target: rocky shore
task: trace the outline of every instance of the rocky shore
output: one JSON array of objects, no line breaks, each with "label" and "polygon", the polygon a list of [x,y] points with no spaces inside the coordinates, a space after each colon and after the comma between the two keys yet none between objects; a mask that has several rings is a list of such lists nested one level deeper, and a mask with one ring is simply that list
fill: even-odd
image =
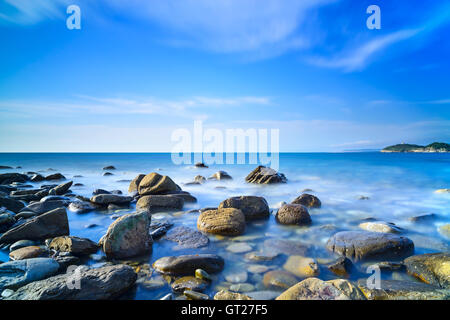
[{"label": "rocky shore", "polygon": [[[198,202],[196,196],[183,190],[181,186],[208,188],[211,181],[220,182],[236,180],[224,171],[219,171],[207,178],[199,174],[186,184],[178,184],[169,176],[155,172],[138,174],[129,184],[128,195],[119,190],[94,189],[90,198],[79,195],[72,191],[75,182],[58,173],[46,175],[35,172],[18,173],[14,172],[0,173],[0,249],[9,256],[9,261],[0,262],[0,287],[1,299],[9,300],[102,299],[131,299],[139,286],[149,291],[160,290],[159,299],[216,300],[287,300],[446,299],[450,298],[450,254],[447,245],[439,252],[420,254],[415,253],[416,235],[390,222],[373,219],[358,220],[353,230],[339,230],[334,225],[318,223],[316,217],[323,213],[327,199],[321,199],[311,191],[302,192],[294,199],[288,199],[276,206],[270,206],[264,197],[252,195],[227,196],[225,186],[223,200],[214,207],[186,210],[186,205]],[[70,216],[126,210],[114,218],[98,242],[71,234]],[[272,188],[290,183],[286,176],[270,168],[258,166],[241,182],[256,186]],[[300,234],[314,230],[317,238],[308,243],[266,232],[264,228],[271,219],[291,234]],[[377,266],[383,273],[380,289],[368,286],[366,270],[368,266]],[[425,215],[410,218],[412,224],[428,224],[434,217]],[[164,244],[170,245],[171,255],[161,256],[158,250]],[[438,232],[449,239],[449,224],[439,226]],[[196,227],[186,226],[180,216],[185,216],[195,221]],[[203,164],[196,164],[196,170],[204,170],[209,167]],[[107,172],[117,169],[113,166],[102,168]],[[1,166],[2,170],[12,170],[7,166]],[[166,219],[158,219],[162,213]]]}]

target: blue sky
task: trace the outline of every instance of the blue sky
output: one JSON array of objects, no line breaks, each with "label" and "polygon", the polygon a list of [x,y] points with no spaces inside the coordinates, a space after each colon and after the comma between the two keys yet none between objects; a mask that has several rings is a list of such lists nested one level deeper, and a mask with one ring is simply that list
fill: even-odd
[{"label": "blue sky", "polygon": [[[171,151],[171,133],[178,128],[192,129],[194,120],[202,120],[205,128],[280,129],[280,151],[335,151],[378,148],[400,142],[425,144],[435,141],[450,142],[450,5],[447,1],[373,0],[369,1],[331,0],[215,0],[171,0],[159,1],[129,0],[5,0],[0,3],[0,151],[38,151],[135,152]],[[366,27],[367,7],[373,3],[381,7],[381,30],[370,30]],[[71,3],[81,7],[81,30],[68,30],[66,9]]]}]

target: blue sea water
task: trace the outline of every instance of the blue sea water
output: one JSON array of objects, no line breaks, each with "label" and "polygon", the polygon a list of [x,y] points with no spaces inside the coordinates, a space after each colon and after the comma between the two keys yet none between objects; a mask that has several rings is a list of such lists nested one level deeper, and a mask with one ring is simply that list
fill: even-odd
[{"label": "blue sea water", "polygon": [[[449,251],[449,240],[437,231],[440,226],[450,221],[450,194],[436,194],[435,189],[450,188],[450,154],[412,153],[389,153],[367,152],[363,153],[281,153],[279,160],[279,171],[285,174],[288,180],[286,184],[261,186],[244,183],[246,175],[255,168],[256,164],[214,164],[206,168],[197,168],[193,165],[174,165],[170,154],[158,153],[1,153],[0,164],[20,169],[0,170],[0,172],[24,172],[33,171],[45,174],[60,172],[68,179],[85,186],[70,188],[75,194],[91,197],[93,189],[120,190],[126,195],[130,180],[141,173],[157,172],[169,176],[179,185],[198,199],[198,203],[185,205],[184,212],[170,213],[159,213],[152,216],[153,221],[169,219],[176,225],[183,225],[196,228],[197,213],[184,213],[189,210],[210,207],[217,207],[221,201],[231,196],[248,195],[264,196],[275,213],[281,201],[290,202],[307,188],[322,201],[322,208],[309,210],[314,223],[308,228],[279,226],[272,215],[268,221],[252,223],[244,235],[254,236],[254,240],[245,240],[255,251],[262,248],[264,240],[281,238],[299,241],[314,248],[311,256],[321,262],[331,261],[333,256],[325,250],[325,243],[334,232],[344,230],[357,230],[361,219],[372,217],[394,223],[405,229],[406,235],[414,241],[417,253]],[[175,250],[171,242],[161,240],[154,243],[152,255],[145,259],[150,264],[162,256],[196,252],[212,252],[221,254],[226,260],[225,274],[237,269],[244,270],[250,265],[242,259],[243,254],[229,253],[225,248],[234,240],[210,236],[211,243],[207,248],[194,250]],[[135,211],[133,206],[129,209],[93,212],[81,215],[68,211],[71,234],[97,241],[103,236],[112,221],[111,216]],[[157,299],[171,291],[167,285],[157,289],[138,286],[130,298],[143,299]],[[224,170],[234,178],[229,181],[209,181],[202,185],[183,186],[198,174],[208,177],[219,170]],[[407,218],[427,213],[436,213],[440,218],[425,224],[414,224]],[[253,284],[256,291],[261,285],[261,275],[249,273],[247,282]],[[116,166],[112,176],[104,176],[102,168],[109,165]],[[322,266],[320,278],[329,279],[334,277]],[[280,269],[282,262],[266,263],[269,269]],[[406,274],[394,273],[386,277],[409,278]],[[0,258],[3,262],[7,260],[7,252],[1,251]],[[86,262],[94,266],[98,264],[98,258]],[[219,284],[225,280],[219,277],[213,284]],[[94,228],[85,228],[92,223],[99,225]],[[359,196],[367,196],[369,200],[360,200]],[[215,292],[214,285],[209,289],[211,294]]]}]

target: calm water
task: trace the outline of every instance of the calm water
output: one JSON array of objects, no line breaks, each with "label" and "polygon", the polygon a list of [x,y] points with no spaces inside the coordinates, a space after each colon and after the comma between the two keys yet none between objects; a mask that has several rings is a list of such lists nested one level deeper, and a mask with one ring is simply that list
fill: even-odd
[{"label": "calm water", "polygon": [[[36,171],[49,174],[51,168],[77,183],[83,183],[84,187],[71,187],[74,193],[89,197],[94,189],[100,188],[108,190],[120,189],[126,195],[130,179],[141,173],[157,172],[169,176],[184,189],[199,199],[197,204],[185,204],[184,211],[207,207],[217,207],[221,201],[231,196],[256,195],[265,197],[272,209],[282,201],[290,202],[305,189],[319,197],[322,202],[322,208],[309,210],[314,223],[309,227],[289,227],[277,225],[273,215],[266,221],[254,223],[248,226],[245,236],[254,236],[243,240],[256,251],[264,248],[264,240],[289,238],[310,246],[309,256],[317,259],[319,263],[325,263],[334,259],[324,247],[329,236],[340,230],[358,230],[359,219],[373,217],[394,223],[407,230],[406,235],[414,241],[417,253],[448,251],[450,242],[437,232],[437,227],[450,221],[450,194],[435,194],[433,190],[450,187],[450,154],[319,153],[303,154],[280,154],[280,170],[288,179],[288,184],[269,186],[250,185],[245,183],[245,176],[257,165],[211,165],[208,169],[197,168],[191,165],[174,165],[169,154],[0,154],[0,165],[21,166],[16,172]],[[161,240],[154,243],[152,256],[142,258],[145,263],[151,263],[162,256],[189,253],[217,253],[224,257],[226,264],[225,271],[218,276],[206,293],[214,294],[219,284],[223,285],[224,276],[232,273],[246,271],[251,264],[263,264],[271,270],[280,269],[286,258],[281,257],[271,262],[257,263],[243,260],[244,253],[234,254],[224,249],[236,239],[224,239],[209,235],[211,242],[208,247],[194,250],[174,250],[172,242]],[[111,216],[133,212],[135,207],[126,210],[94,212],[80,215],[68,211],[71,234],[98,241],[112,222]],[[157,299],[169,292],[171,287],[158,285],[163,280],[155,273],[143,277],[142,282],[128,297],[139,299]],[[197,213],[159,213],[152,216],[152,221],[171,220],[176,226],[183,225],[196,228]],[[225,170],[233,177],[233,181],[210,181],[200,186],[182,186],[199,174],[208,177],[218,170]],[[421,225],[410,223],[408,217],[432,212],[439,215],[440,219]],[[256,290],[262,290],[261,274],[247,272],[247,282],[254,285]],[[103,166],[113,165],[117,168],[112,176],[102,176]],[[404,279],[413,279],[402,273],[385,274],[385,278]],[[336,278],[322,265],[320,279]],[[86,262],[98,267],[103,263],[99,256]],[[364,265],[360,265],[360,273],[356,272],[351,278],[364,277]],[[1,252],[0,259],[4,261],[8,259],[6,252]],[[359,200],[359,196],[368,196],[370,200]],[[98,224],[95,228],[85,228],[89,224]],[[74,175],[83,175],[79,178],[73,178]],[[226,189],[215,189],[223,185]],[[1,172],[9,172],[14,170],[1,170]]]}]

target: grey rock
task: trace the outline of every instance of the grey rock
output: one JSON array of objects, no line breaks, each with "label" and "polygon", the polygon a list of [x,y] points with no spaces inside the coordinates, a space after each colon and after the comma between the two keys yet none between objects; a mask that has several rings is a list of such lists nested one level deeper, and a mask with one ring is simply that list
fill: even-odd
[{"label": "grey rock", "polygon": [[170,230],[166,233],[165,239],[178,243],[178,246],[176,246],[175,249],[191,248],[199,248],[203,247],[208,246],[209,242],[208,237],[197,231],[187,227],[181,226]]},{"label": "grey rock", "polygon": [[224,259],[218,255],[210,254],[198,254],[196,255],[189,255],[173,256],[165,257],[161,258],[154,262],[153,267],[159,272],[164,274],[173,275],[190,275],[194,274],[196,269],[202,269],[209,273],[217,273],[223,270],[224,266]]},{"label": "grey rock", "polygon": [[229,198],[220,203],[219,208],[233,208],[241,210],[245,217],[246,221],[249,221],[268,218],[270,216],[270,212],[269,207],[267,201],[263,197],[251,196],[241,196],[239,197],[235,197]]}]

